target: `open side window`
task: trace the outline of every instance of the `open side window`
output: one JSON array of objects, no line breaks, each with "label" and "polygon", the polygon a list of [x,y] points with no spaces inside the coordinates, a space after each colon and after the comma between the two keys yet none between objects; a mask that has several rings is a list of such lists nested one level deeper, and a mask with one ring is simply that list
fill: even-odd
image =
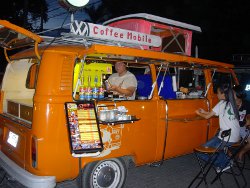
[{"label": "open side window", "polygon": [[25,29],[10,23],[10,22],[4,20],[0,20],[0,44],[5,50],[5,55],[7,60],[9,61],[9,59],[7,55],[7,50],[11,50],[28,46],[33,45],[34,45],[35,52],[39,60],[40,58],[40,57],[37,51],[38,43],[42,42],[42,38],[35,34]]},{"label": "open side window", "polygon": [[197,98],[203,98],[203,97],[205,90],[205,78],[203,70],[198,68],[188,67],[175,66],[170,64],[166,65],[168,66],[164,65],[163,67],[159,65],[157,68],[157,76],[158,94],[164,99],[176,99]]},{"label": "open side window", "polygon": [[[139,62],[133,61],[133,57],[123,57],[123,59],[118,59],[115,55],[115,58],[105,58],[103,54],[101,55],[95,54],[91,54],[84,59],[75,61],[73,88],[72,92],[74,100],[88,100],[92,99],[103,100],[109,100],[113,99],[118,100],[131,100],[121,94],[116,94],[108,91],[108,83],[104,81],[107,81],[111,74],[116,73],[114,66],[116,62],[120,62],[121,61],[125,63],[128,71],[132,73],[135,77],[137,81],[137,87],[135,93],[135,100],[143,100],[148,99],[151,92],[152,86],[152,77],[149,65],[147,61]],[[122,82],[123,86],[128,83]],[[101,60],[99,56],[102,56]]]},{"label": "open side window", "polygon": [[206,86],[205,83],[205,78],[204,73],[202,69],[184,68],[178,68],[178,75],[177,79],[178,87],[178,91],[181,93],[177,93],[177,98],[202,98],[204,95]]}]

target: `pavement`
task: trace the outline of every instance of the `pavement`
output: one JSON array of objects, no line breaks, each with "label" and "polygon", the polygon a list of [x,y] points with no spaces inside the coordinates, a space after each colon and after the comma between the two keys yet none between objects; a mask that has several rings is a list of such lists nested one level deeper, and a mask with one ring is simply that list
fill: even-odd
[{"label": "pavement", "polygon": [[[159,167],[151,167],[148,165],[137,167],[129,168],[126,182],[124,187],[127,188],[187,188],[189,184],[195,176],[199,171],[198,163],[193,154],[189,154],[187,155],[167,160]],[[6,176],[0,185],[0,188],[25,188],[13,180],[7,178]],[[233,188],[237,187],[232,175],[223,173],[222,180],[226,188]],[[77,188],[77,180],[72,181],[66,181],[58,184],[55,188]],[[248,182],[247,187],[250,187],[250,170],[245,169],[244,173]],[[213,188],[222,187],[219,180],[212,185],[209,183],[209,187]],[[208,175],[208,182],[212,180],[215,174],[215,173],[212,169]],[[243,184],[242,178],[239,175],[237,178],[242,188]],[[250,169],[250,160],[248,157],[246,163],[246,167]],[[3,176],[3,172],[0,168],[0,181]],[[205,183],[201,183],[200,188],[205,187]],[[235,169],[236,167],[232,168]]]}]

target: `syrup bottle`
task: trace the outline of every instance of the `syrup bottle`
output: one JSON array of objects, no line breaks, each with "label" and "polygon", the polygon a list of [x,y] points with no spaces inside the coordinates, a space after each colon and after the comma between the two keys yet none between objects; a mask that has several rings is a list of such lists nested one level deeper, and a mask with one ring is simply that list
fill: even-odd
[{"label": "syrup bottle", "polygon": [[99,90],[97,84],[98,86],[98,76],[96,75],[94,79],[94,86],[92,91],[93,95],[94,100],[95,99],[98,99],[98,92]]},{"label": "syrup bottle", "polygon": [[85,100],[85,94],[86,90],[83,84],[83,82],[84,78],[82,77],[81,81],[81,85],[79,87],[79,100]]},{"label": "syrup bottle", "polygon": [[91,76],[89,74],[88,79],[88,86],[87,86],[85,95],[86,97],[85,96],[86,100],[91,100],[92,96],[91,80]]},{"label": "syrup bottle", "polygon": [[103,99],[104,97],[104,92],[103,81],[102,76],[101,74],[100,81],[100,86],[98,96],[99,99]]}]

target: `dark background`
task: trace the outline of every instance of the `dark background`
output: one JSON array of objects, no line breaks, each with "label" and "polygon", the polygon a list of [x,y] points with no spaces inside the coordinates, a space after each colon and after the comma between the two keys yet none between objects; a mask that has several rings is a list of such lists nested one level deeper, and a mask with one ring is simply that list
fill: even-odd
[{"label": "dark background", "polygon": [[109,6],[112,11],[114,17],[131,13],[143,12],[152,14],[199,26],[200,26],[203,32],[194,34],[193,48],[196,44],[199,48],[199,56],[203,58],[222,61],[225,62],[230,62],[233,54],[245,54],[249,53],[249,46],[250,38],[248,26],[250,15],[250,10],[249,1],[243,0],[236,1],[234,0],[215,1],[207,0],[177,0],[173,1],[163,0],[146,1],[140,0],[135,1],[133,0],[128,0],[124,3],[126,1],[113,0],[113,4]]},{"label": "dark background", "polygon": [[[133,13],[147,13],[199,26],[201,27],[203,33],[194,33],[194,37],[193,48],[196,44],[199,48],[199,56],[206,59],[217,60],[225,62],[230,62],[233,54],[249,54],[250,38],[249,32],[250,6],[249,0],[223,0],[214,1],[210,0],[156,0],[152,1],[146,0],[128,0],[124,1],[120,0],[91,0],[76,18],[96,23],[101,23],[106,20],[115,17]],[[66,10],[60,7],[57,0],[8,0],[0,6],[0,19],[6,19],[18,25],[23,26],[31,30],[39,31],[44,28],[40,24],[42,19],[44,25],[60,25],[67,15]],[[31,14],[35,18],[31,20]],[[42,14],[43,19],[39,18]],[[27,13],[23,13],[26,9]]]},{"label": "dark background", "polygon": [[[83,10],[77,12],[75,18],[94,23],[101,23],[106,20],[119,16],[135,13],[147,13],[199,26],[201,27],[203,33],[194,33],[193,38],[193,43],[192,47],[198,46],[199,52],[199,57],[207,59],[220,61],[228,63],[237,63],[237,66],[241,66],[241,63],[249,64],[250,39],[249,30],[250,8],[250,4],[248,0],[220,0],[216,1],[208,0],[156,0],[152,1],[146,0],[128,0],[124,1],[118,0],[90,0]],[[66,10],[60,7],[57,0],[10,0],[3,1],[0,7],[0,18],[8,20],[20,26],[23,26],[35,32],[41,31],[45,29],[49,29],[53,26],[60,26],[64,21],[69,22],[70,17]],[[3,63],[2,52],[1,55],[0,73],[4,71],[5,63]],[[233,61],[234,54],[240,54],[237,60]],[[244,62],[239,60],[244,54]]]}]

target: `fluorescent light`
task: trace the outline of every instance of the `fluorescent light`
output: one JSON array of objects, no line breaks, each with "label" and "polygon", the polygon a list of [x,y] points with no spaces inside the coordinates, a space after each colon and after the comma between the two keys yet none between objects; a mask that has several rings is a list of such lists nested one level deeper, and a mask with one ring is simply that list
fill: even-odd
[{"label": "fluorescent light", "polygon": [[81,7],[85,6],[89,1],[90,0],[66,0],[67,2],[73,6],[81,8],[79,7]]},{"label": "fluorescent light", "polygon": [[83,8],[89,1],[90,0],[58,0],[59,4],[64,8],[71,12],[74,12],[78,10]]},{"label": "fluorescent light", "polygon": [[247,84],[245,89],[246,91],[250,91],[250,84]]}]

